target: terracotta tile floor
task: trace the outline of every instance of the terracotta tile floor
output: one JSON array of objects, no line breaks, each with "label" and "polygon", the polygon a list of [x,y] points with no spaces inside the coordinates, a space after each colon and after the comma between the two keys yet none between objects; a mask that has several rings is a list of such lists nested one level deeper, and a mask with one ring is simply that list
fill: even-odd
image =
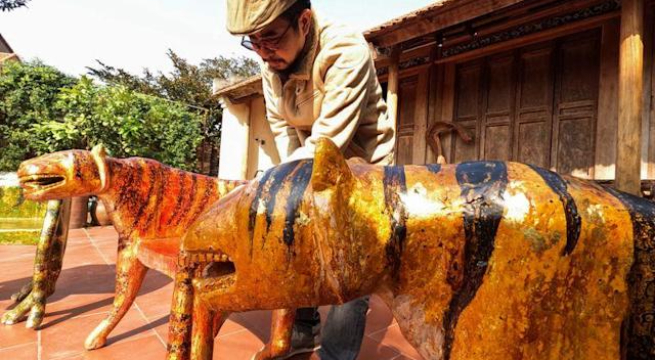
[{"label": "terracotta tile floor", "polygon": [[[83,343],[88,333],[106,316],[113,298],[117,235],[111,227],[71,230],[63,270],[54,295],[48,301],[47,314],[41,329],[37,331],[25,329],[24,322],[11,326],[0,325],[0,359],[35,359],[42,360],[89,359],[116,359],[165,360],[168,314],[172,291],[172,283],[169,278],[155,271],[149,272],[135,304],[109,338],[107,346],[101,349],[89,352],[84,350]],[[373,296],[367,322],[366,333],[359,360],[399,360],[408,359],[421,360],[420,356],[404,339],[385,305],[377,298]],[[223,327],[216,340],[214,359],[247,360],[260,348],[269,335],[270,312],[259,311],[249,313],[233,314]],[[12,305],[9,297],[31,278],[35,246],[0,246],[0,310],[8,309]],[[322,318],[327,314],[327,308],[321,308]],[[293,360],[308,359],[307,355]]]}]

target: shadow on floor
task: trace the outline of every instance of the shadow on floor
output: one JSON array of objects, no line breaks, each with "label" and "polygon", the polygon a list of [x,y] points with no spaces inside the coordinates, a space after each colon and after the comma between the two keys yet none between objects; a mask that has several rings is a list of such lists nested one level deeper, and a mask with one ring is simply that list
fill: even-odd
[{"label": "shadow on floor", "polygon": [[[66,301],[66,298],[72,295],[97,294],[108,294],[107,298],[68,309],[59,311],[49,312],[46,303],[46,319],[40,329],[47,328],[82,314],[93,311],[111,304],[113,299],[116,277],[114,265],[87,265],[63,270],[57,282],[55,293],[46,302]],[[157,290],[171,283],[171,279],[160,273],[147,277],[138,294],[143,295]],[[22,287],[30,281],[31,277],[23,278],[0,283],[0,299],[8,299]],[[47,317],[65,315],[52,321],[48,321]],[[14,304],[4,310],[10,310],[16,305]]]}]

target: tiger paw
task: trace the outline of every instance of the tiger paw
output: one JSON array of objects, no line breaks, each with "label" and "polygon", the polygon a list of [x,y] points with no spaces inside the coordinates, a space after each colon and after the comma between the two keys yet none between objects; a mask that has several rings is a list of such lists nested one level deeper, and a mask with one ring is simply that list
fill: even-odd
[{"label": "tiger paw", "polygon": [[101,348],[105,346],[107,339],[107,335],[103,334],[104,330],[103,323],[102,323],[89,334],[85,341],[84,346],[86,350],[93,350]]}]

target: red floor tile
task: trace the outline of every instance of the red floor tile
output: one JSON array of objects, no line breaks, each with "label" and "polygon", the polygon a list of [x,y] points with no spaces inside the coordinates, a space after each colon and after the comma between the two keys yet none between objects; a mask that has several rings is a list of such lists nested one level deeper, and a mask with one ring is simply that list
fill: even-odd
[{"label": "red floor tile", "polygon": [[38,350],[36,342],[4,349],[0,349],[0,359],[37,359],[38,355]]},{"label": "red floor tile", "polygon": [[248,312],[236,314],[232,314],[231,317],[234,318],[234,321],[238,322],[251,331],[258,335],[263,341],[267,341],[270,335],[271,317],[271,311],[252,311]]},{"label": "red floor tile", "polygon": [[[155,335],[152,335],[114,344],[101,349],[85,352],[80,359],[91,360],[152,360],[164,360],[166,357],[166,349]],[[50,358],[50,360],[65,360],[63,359],[54,359]]]},{"label": "red floor tile", "polygon": [[117,258],[118,240],[112,240],[107,240],[102,242],[98,242],[94,241],[91,244],[98,253],[98,254],[103,260],[107,264],[115,264]]},{"label": "red floor tile", "polygon": [[[84,342],[89,333],[106,317],[107,313],[98,313],[65,320],[51,326],[46,326],[44,330],[41,330],[41,341],[43,352],[49,358],[56,358],[70,356],[86,352],[84,348]],[[112,348],[122,343],[131,342],[139,338],[155,336],[156,335],[147,322],[136,310],[131,309],[122,320],[110,335],[107,342],[107,347]],[[163,346],[158,339],[159,346]]]},{"label": "red floor tile", "polygon": [[36,246],[26,245],[2,245],[0,248],[0,259],[2,259],[2,263],[16,262],[25,261],[32,263],[33,262]]},{"label": "red floor tile", "polygon": [[[12,325],[0,325],[0,350],[28,344],[36,344],[38,340],[38,336],[36,331],[31,329],[27,329],[24,322]],[[1,355],[0,358],[5,359]]]},{"label": "red floor tile", "polygon": [[401,353],[390,347],[383,345],[367,336],[365,336],[363,341],[358,360],[389,360],[397,357]]},{"label": "red floor tile", "polygon": [[149,270],[144,280],[138,296],[135,302],[143,312],[147,318],[161,317],[166,315],[170,312],[171,302],[173,291],[173,283],[171,279],[165,275],[154,270]]},{"label": "red floor tile", "polygon": [[[30,280],[33,269],[33,260],[36,247],[34,246],[13,245],[9,246],[0,246],[0,284],[0,314],[3,314],[14,307],[14,302],[10,300],[10,296],[17,291]],[[0,325],[0,350],[7,349],[12,349],[18,346],[24,346],[31,343],[36,345],[37,339],[37,332],[31,329],[25,328],[25,323],[21,322],[13,325]],[[0,355],[0,359],[11,359],[12,357]]]},{"label": "red floor tile", "polygon": [[118,238],[118,236],[113,227],[114,226],[99,226],[95,227],[92,227],[86,228],[86,231],[95,237],[112,236]]},{"label": "red floor tile", "polygon": [[393,317],[390,310],[378,296],[371,296],[369,303],[369,312],[367,316],[367,322],[365,332],[366,334],[370,334],[378,331],[388,327],[394,324]]},{"label": "red floor tile", "polygon": [[166,344],[168,339],[168,315],[155,318],[148,318],[147,320],[151,327],[151,328],[155,333],[163,344]]},{"label": "red floor tile", "polygon": [[213,360],[250,360],[255,353],[263,347],[264,343],[259,337],[249,331],[242,331],[229,335],[220,337],[215,340]]},{"label": "red floor tile", "polygon": [[232,335],[239,332],[244,331],[250,332],[257,336],[264,342],[268,338],[263,339],[255,332],[253,328],[249,326],[243,321],[238,317],[238,314],[232,314],[224,324],[219,332],[217,336],[219,338]]},{"label": "red floor tile", "polygon": [[[400,355],[396,357],[391,360],[418,360],[413,358],[412,358],[405,355]],[[421,359],[420,357],[419,359]]]},{"label": "red floor tile", "polygon": [[369,335],[368,336],[376,341],[392,348],[399,353],[416,360],[422,360],[422,358],[418,352],[411,346],[403,336],[397,324],[395,324],[385,329]]},{"label": "red floor tile", "polygon": [[46,308],[46,315],[41,327],[44,329],[55,326],[70,319],[103,313],[107,313],[112,309],[113,296],[109,294],[72,294],[60,299],[56,301],[47,303]]}]

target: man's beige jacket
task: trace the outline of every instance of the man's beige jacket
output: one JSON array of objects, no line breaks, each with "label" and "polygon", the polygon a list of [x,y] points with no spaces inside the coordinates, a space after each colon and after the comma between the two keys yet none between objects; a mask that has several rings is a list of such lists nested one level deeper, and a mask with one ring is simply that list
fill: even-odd
[{"label": "man's beige jacket", "polygon": [[321,137],[328,137],[338,145],[347,158],[359,157],[370,163],[385,165],[393,162],[394,132],[381,89],[367,42],[361,34],[343,27],[322,22],[314,16],[313,27],[308,36],[305,48],[284,83],[280,76],[266,65],[262,65],[262,74],[267,116],[283,162],[305,158],[313,158],[316,140]]}]

